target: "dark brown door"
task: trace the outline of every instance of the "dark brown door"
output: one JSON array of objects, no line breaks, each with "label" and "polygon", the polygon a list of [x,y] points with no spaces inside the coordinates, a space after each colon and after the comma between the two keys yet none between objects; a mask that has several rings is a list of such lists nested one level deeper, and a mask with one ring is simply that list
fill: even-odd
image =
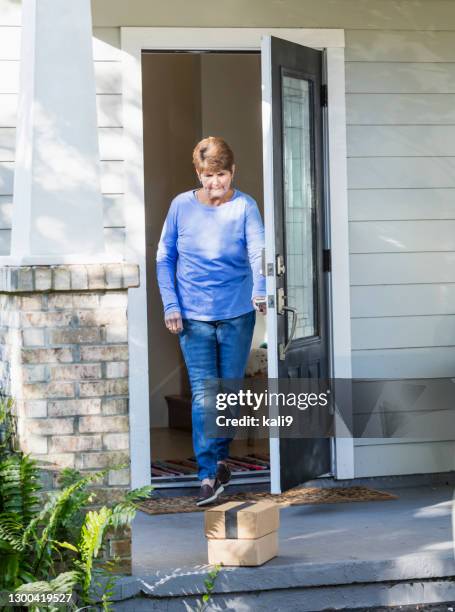
[{"label": "dark brown door", "polygon": [[[275,259],[273,271],[276,283],[275,310],[269,309],[269,316],[276,316],[277,369],[278,378],[327,379],[329,375],[329,349],[327,283],[327,275],[330,253],[326,247],[324,196],[323,108],[325,101],[323,78],[323,52],[270,36],[264,43],[269,48],[263,55],[263,78],[269,68],[270,108],[269,127],[272,133],[273,210],[274,222]],[[330,472],[330,438],[288,438],[279,436],[279,469],[280,487],[282,491],[321,475]]]}]

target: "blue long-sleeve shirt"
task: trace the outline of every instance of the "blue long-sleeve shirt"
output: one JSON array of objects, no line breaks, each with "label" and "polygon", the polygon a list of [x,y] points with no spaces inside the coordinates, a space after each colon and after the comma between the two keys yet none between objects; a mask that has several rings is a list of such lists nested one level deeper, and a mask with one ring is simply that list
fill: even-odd
[{"label": "blue long-sleeve shirt", "polygon": [[253,311],[252,297],[265,295],[265,278],[261,274],[261,256],[264,245],[264,228],[256,202],[252,197],[236,189],[231,200],[216,207],[200,203],[194,191],[184,192],[173,199],[164,224],[157,252],[157,276],[165,313],[180,311],[183,318],[207,321],[231,318]]}]

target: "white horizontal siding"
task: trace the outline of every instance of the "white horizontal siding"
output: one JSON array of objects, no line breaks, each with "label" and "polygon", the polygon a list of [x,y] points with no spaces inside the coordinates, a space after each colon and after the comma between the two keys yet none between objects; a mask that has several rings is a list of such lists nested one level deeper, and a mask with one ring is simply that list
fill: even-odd
[{"label": "white horizontal siding", "polygon": [[95,28],[93,34],[98,121],[98,129],[101,165],[101,188],[103,195],[105,249],[109,253],[125,255],[125,217],[123,207],[124,175],[123,150],[122,109],[122,88],[120,38],[120,28]]},{"label": "white horizontal siding", "polygon": [[444,316],[424,316],[372,318],[362,318],[352,319],[352,350],[401,348],[417,348],[443,346],[455,346],[455,315],[448,315]]},{"label": "white horizontal siding", "polygon": [[455,441],[443,441],[428,443],[423,442],[360,446],[355,447],[355,473],[357,477],[383,476],[401,474],[419,474],[450,471],[455,469]]},{"label": "white horizontal siding", "polygon": [[110,27],[112,28],[93,28],[93,52],[95,61],[121,61],[120,28]]},{"label": "white horizontal siding", "polygon": [[5,229],[10,229],[12,220],[12,194],[7,196],[0,196],[0,229],[4,230]]},{"label": "white horizontal siding", "polygon": [[[427,443],[435,441],[435,436],[430,437],[422,435],[418,437],[405,436],[401,437],[389,437],[386,442],[384,437],[377,438],[373,437],[368,437],[356,438],[354,442],[355,447],[362,446],[374,445],[381,446],[399,444]],[[452,440],[447,440],[443,437],[437,442],[452,442]],[[450,429],[453,427],[452,423],[450,423]]]},{"label": "white horizontal siding", "polygon": [[[417,315],[455,315],[455,284],[441,284],[393,285],[357,286],[351,286],[351,314],[353,318],[366,317],[383,317],[394,316],[399,317]],[[369,323],[374,326],[374,320]]]},{"label": "white horizontal siding", "polygon": [[101,189],[103,194],[119,194],[124,193],[124,166],[122,161],[103,161],[101,164]]},{"label": "white horizontal siding", "polygon": [[123,144],[123,128],[98,128],[100,155],[101,160],[106,161],[118,161],[124,159]]},{"label": "white horizontal siding", "polygon": [[0,60],[18,60],[20,56],[21,27],[0,27]]},{"label": "white horizontal siding", "polygon": [[455,251],[455,220],[451,219],[446,220],[364,221],[350,222],[349,241],[351,253],[376,253]]},{"label": "white horizontal siding", "polygon": [[407,378],[424,378],[453,377],[455,358],[455,347],[436,347],[414,348],[354,350],[352,354],[353,378],[389,378],[394,379],[398,377]]},{"label": "white horizontal siding", "polygon": [[0,128],[0,161],[14,161],[15,139],[15,128]]},{"label": "white horizontal siding", "polygon": [[[100,153],[100,159],[103,161],[118,161],[124,159],[122,135],[123,137],[123,128],[98,128],[98,133]],[[0,128],[0,161],[14,161],[15,157],[15,142],[16,132],[15,128]]]},{"label": "white horizontal siding", "polygon": [[125,256],[125,228],[104,228],[105,245],[105,249],[107,253],[117,254],[121,254]]},{"label": "white horizontal siding", "polygon": [[0,74],[3,76],[0,80],[0,94],[6,93],[11,94],[18,93],[19,89],[19,70],[20,66],[19,61],[13,60],[2,60],[0,63]]},{"label": "white horizontal siding", "polygon": [[[455,70],[454,32],[414,32],[409,31],[348,31],[346,52],[348,177],[350,229],[350,263],[353,376],[369,378],[452,377],[455,360]],[[355,448],[355,476],[367,476],[442,471],[454,469],[455,442],[388,439],[376,440],[362,439]]]},{"label": "white horizontal siding", "polygon": [[11,230],[4,229],[0,229],[0,255],[9,255],[10,251],[11,243]]},{"label": "white horizontal siding", "polygon": [[[122,106],[121,95],[115,94],[101,94],[96,96],[98,123],[98,127],[122,127]],[[15,127],[16,123],[16,117],[18,98],[17,94],[2,94],[0,98],[0,128],[9,127]]]},{"label": "white horizontal siding", "polygon": [[454,35],[453,31],[412,31],[407,26],[406,31],[380,30],[351,30],[346,33],[346,61],[388,62],[392,63],[397,62],[455,62],[455,56]]},{"label": "white horizontal siding", "polygon": [[387,220],[396,220],[455,219],[455,189],[451,188],[445,189],[384,189],[360,189],[350,190],[348,194],[349,208],[349,216],[351,221]]},{"label": "white horizontal siding", "polygon": [[[121,65],[119,62],[105,61],[95,62],[95,72],[96,92],[100,94],[121,94],[122,89],[121,82]],[[0,60],[0,73],[2,77],[0,81],[0,93],[17,94],[19,90],[19,82],[20,62],[17,60]]]},{"label": "white horizontal siding", "polygon": [[[101,162],[101,186],[103,194],[120,194],[124,192],[123,177],[123,162],[119,161],[109,161],[107,162]],[[11,195],[13,191],[14,164],[10,162],[0,162],[0,196]]]},{"label": "white horizontal siding", "polygon": [[122,94],[121,64],[119,62],[105,61],[97,61],[95,64],[95,72],[96,92],[99,94]]},{"label": "white horizontal siding", "polygon": [[17,53],[20,48],[20,27],[13,27],[20,25],[21,13],[20,4],[9,0],[0,0],[0,256],[8,255],[10,251],[11,233],[11,225],[14,173],[15,123],[16,119],[19,66]]},{"label": "white horizontal siding", "polygon": [[21,23],[21,3],[17,0],[0,0],[0,26],[19,26]]},{"label": "white horizontal siding", "polygon": [[16,119],[17,107],[18,99],[17,94],[2,94],[0,97],[0,128],[15,127],[16,123]]},{"label": "white horizontal siding", "polygon": [[103,195],[104,223],[106,227],[117,228],[124,228],[125,224],[124,198],[123,194],[115,194],[111,195]]},{"label": "white horizontal siding", "polygon": [[403,94],[351,93],[346,95],[346,113],[348,125],[415,125],[419,124],[450,125],[455,124],[455,94]]},{"label": "white horizontal siding", "polygon": [[9,162],[0,162],[0,196],[7,195],[11,195],[13,192],[13,184],[14,168],[14,164]]},{"label": "white horizontal siding", "polygon": [[411,126],[349,126],[347,133],[347,148],[349,157],[380,157],[384,156],[403,157],[455,156],[455,126],[431,126],[427,125]]},{"label": "white horizontal siding", "polygon": [[455,93],[455,63],[435,63],[431,62],[421,63],[414,63],[355,62],[346,64],[346,92],[351,93],[412,93],[416,94],[425,93]]},{"label": "white horizontal siding", "polygon": [[[93,28],[93,55],[95,61],[121,61],[120,28]],[[20,26],[1,27],[0,46],[0,60],[20,60],[21,30]]]},{"label": "white horizontal siding", "polygon": [[348,183],[350,189],[359,188],[373,189],[378,188],[455,188],[455,157],[418,157],[381,157],[371,158],[348,158]]},{"label": "white horizontal siding", "polygon": [[455,252],[441,252],[427,253],[393,253],[371,254],[351,254],[350,259],[350,271],[351,285],[375,285],[449,283],[455,283]]},{"label": "white horizontal siding", "polygon": [[120,95],[116,94],[112,95],[107,94],[103,94],[96,97],[98,120],[98,127],[122,127],[122,100]]},{"label": "white horizontal siding", "polygon": [[363,413],[357,413],[355,417],[355,424],[356,446],[363,446],[371,444],[380,444],[382,438],[382,445],[387,439],[387,444],[405,444],[422,442],[431,443],[441,441],[451,441],[455,444],[455,412],[454,408],[446,409],[432,409],[423,403],[420,410],[397,410],[393,412],[388,408],[386,412],[380,408],[381,398],[372,412],[367,410]]},{"label": "white horizontal siding", "polygon": [[[123,162],[119,161],[109,161],[107,162],[101,162],[101,183],[102,193],[109,194],[116,194],[123,193],[124,189],[123,180]],[[14,164],[10,162],[0,162],[0,196],[5,195],[11,195],[13,191]]]}]

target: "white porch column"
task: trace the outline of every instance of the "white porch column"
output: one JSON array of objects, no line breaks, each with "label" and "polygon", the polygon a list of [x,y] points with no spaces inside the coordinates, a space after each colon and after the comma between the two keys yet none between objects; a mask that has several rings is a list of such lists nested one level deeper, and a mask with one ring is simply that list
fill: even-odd
[{"label": "white porch column", "polygon": [[20,85],[17,131],[11,257],[15,264],[80,263],[118,259],[104,254],[103,218],[98,141],[90,0],[23,0],[23,20]]}]

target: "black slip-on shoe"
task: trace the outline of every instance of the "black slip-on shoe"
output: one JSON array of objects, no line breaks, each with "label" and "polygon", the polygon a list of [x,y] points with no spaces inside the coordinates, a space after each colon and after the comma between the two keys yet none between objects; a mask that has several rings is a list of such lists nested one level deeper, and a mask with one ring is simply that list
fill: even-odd
[{"label": "black slip-on shoe", "polygon": [[207,505],[214,502],[219,496],[223,492],[224,488],[217,478],[215,482],[213,487],[208,484],[202,485],[200,491],[196,504],[198,506]]},{"label": "black slip-on shoe", "polygon": [[217,468],[216,477],[219,482],[224,486],[228,484],[231,478],[231,471],[228,465],[222,462],[223,463],[218,463]]}]

